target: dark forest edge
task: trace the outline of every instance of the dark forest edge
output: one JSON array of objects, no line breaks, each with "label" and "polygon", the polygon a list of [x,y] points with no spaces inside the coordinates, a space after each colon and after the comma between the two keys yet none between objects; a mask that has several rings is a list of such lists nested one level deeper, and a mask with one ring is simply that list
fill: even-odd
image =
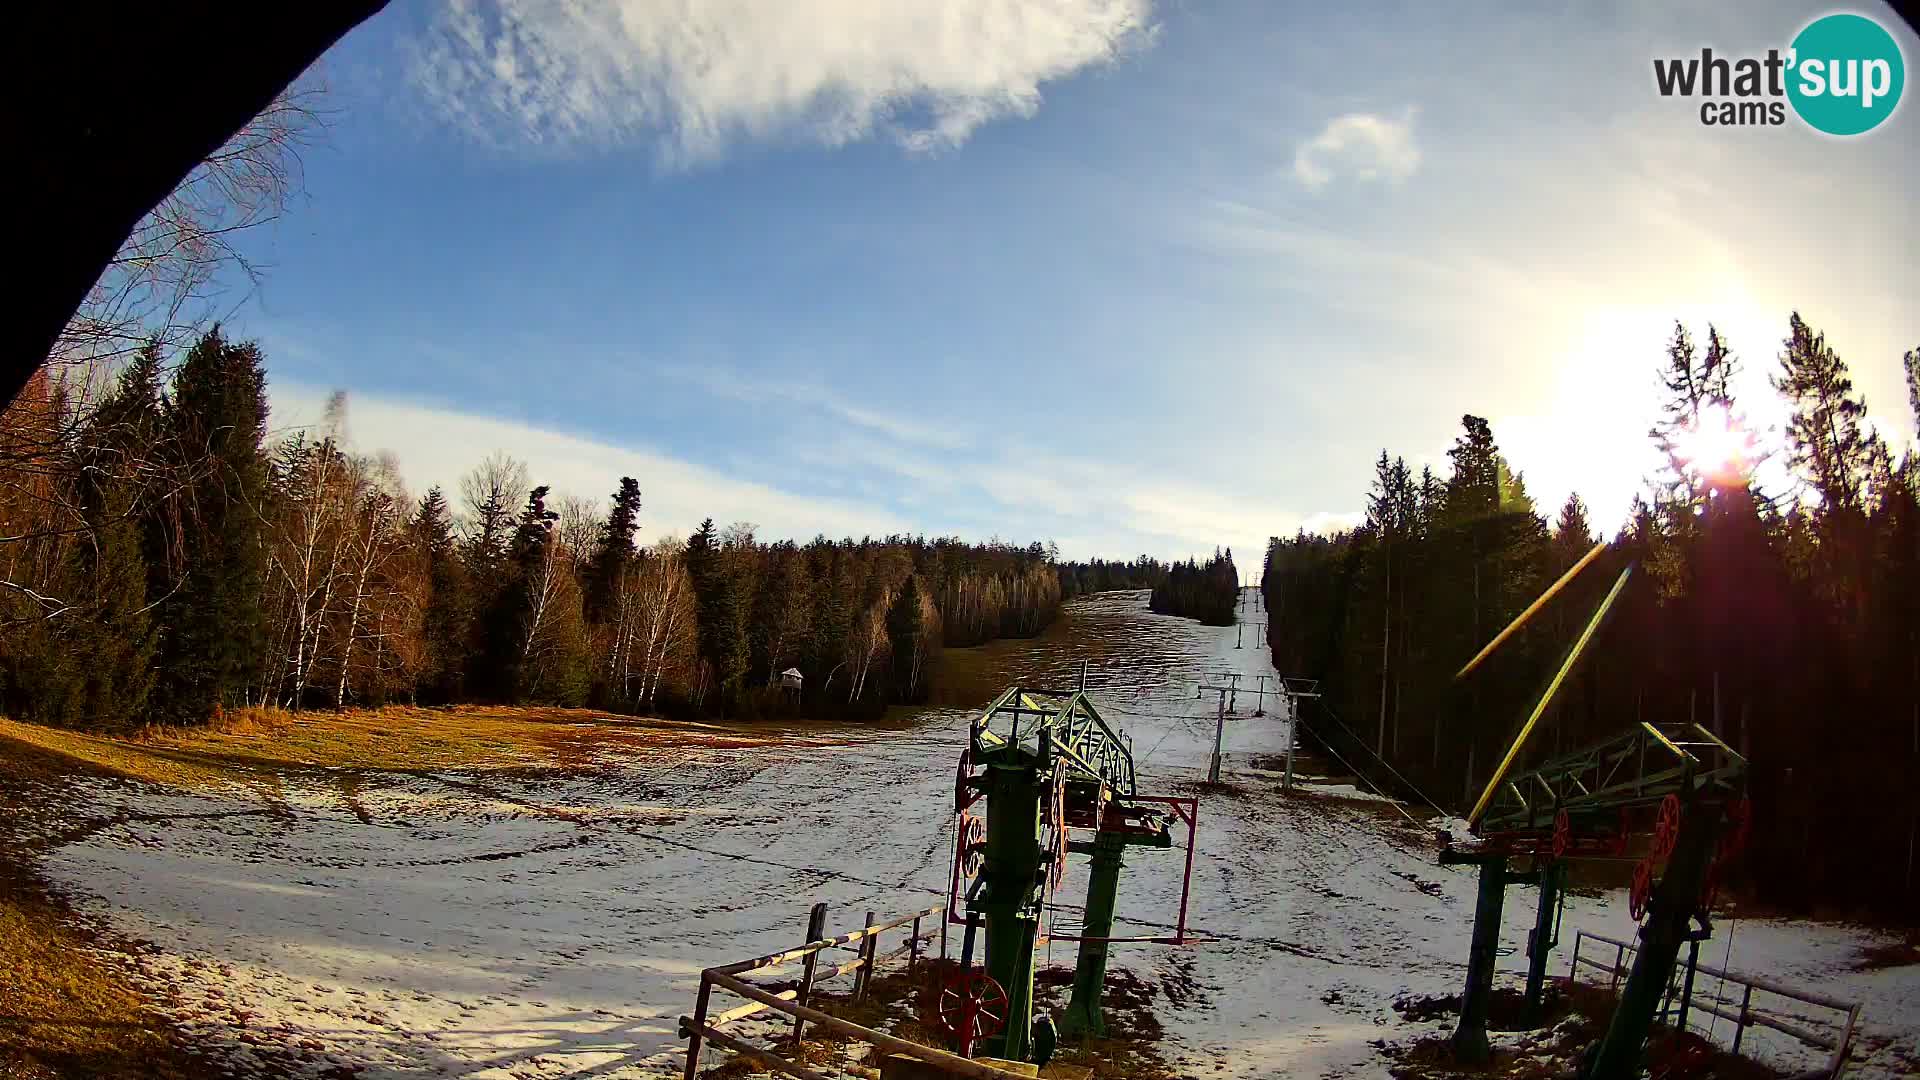
[{"label": "dark forest edge", "polygon": [[1149,603],[1150,611],[1196,619],[1206,625],[1223,626],[1233,625],[1240,591],[1239,573],[1233,562],[1230,549],[1224,552],[1216,549],[1215,553],[1203,566],[1193,559],[1172,564],[1163,578],[1153,588]]},{"label": "dark forest edge", "polygon": [[1040,634],[1065,599],[1088,592],[1161,586],[1170,573],[1158,560],[1062,562],[1053,547],[913,536],[765,542],[750,524],[701,522],[688,538],[640,544],[644,505],[638,480],[622,477],[608,504],[556,496],[505,453],[486,457],[449,494],[436,487],[416,500],[403,491],[395,462],[344,446],[345,397],[336,397],[319,429],[269,439],[264,359],[256,345],[229,341],[214,329],[173,362],[158,345],[145,348],[90,400],[86,387],[43,371],[7,411],[0,441],[0,509],[7,588],[0,592],[0,712],[31,723],[109,731],[204,723],[230,709],[261,705],[291,708],[470,703],[580,706],[668,716],[864,718],[930,697],[943,649]]},{"label": "dark forest edge", "polygon": [[[1486,420],[1465,416],[1445,479],[1381,453],[1364,524],[1346,533],[1273,539],[1264,564],[1270,645],[1280,671],[1322,679],[1323,705],[1304,707],[1314,731],[1362,768],[1375,754],[1440,803],[1461,809],[1474,798],[1600,597],[1627,564],[1639,568],[1615,611],[1532,741],[1530,760],[1593,743],[1638,722],[1699,721],[1749,757],[1756,819],[1748,871],[1757,899],[1789,909],[1837,908],[1910,918],[1920,909],[1915,850],[1920,819],[1920,575],[1920,452],[1900,459],[1873,430],[1841,358],[1795,313],[1772,384],[1790,408],[1784,451],[1793,489],[1763,492],[1752,478],[1758,444],[1744,429],[1731,381],[1738,364],[1712,327],[1702,348],[1677,325],[1662,370],[1669,397],[1651,435],[1667,463],[1596,564],[1484,667],[1457,683],[1453,672],[1598,540],[1576,493],[1549,525],[1500,451]],[[1732,465],[1713,467],[1689,454],[1704,423],[1734,431]],[[1920,423],[1920,348],[1904,355],[1911,408]]]}]

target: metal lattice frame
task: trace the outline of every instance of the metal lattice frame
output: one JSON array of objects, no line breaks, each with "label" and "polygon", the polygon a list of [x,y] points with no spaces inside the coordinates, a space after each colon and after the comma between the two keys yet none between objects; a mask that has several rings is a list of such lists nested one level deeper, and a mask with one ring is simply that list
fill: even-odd
[{"label": "metal lattice frame", "polygon": [[1703,794],[1730,798],[1740,794],[1746,771],[1746,759],[1705,728],[1695,723],[1653,724],[1644,722],[1612,739],[1550,761],[1533,770],[1506,779],[1475,829],[1484,834],[1553,830],[1558,813],[1565,812],[1576,827],[1615,822],[1622,812],[1655,805],[1671,794],[1687,799]]},{"label": "metal lattice frame", "polygon": [[1021,756],[1043,761],[1049,748],[1087,781],[1103,782],[1113,794],[1129,798],[1135,794],[1135,768],[1129,742],[1106,723],[1085,692],[1044,690],[1014,686],[1001,694],[973,720],[970,742],[974,762],[982,764]]}]

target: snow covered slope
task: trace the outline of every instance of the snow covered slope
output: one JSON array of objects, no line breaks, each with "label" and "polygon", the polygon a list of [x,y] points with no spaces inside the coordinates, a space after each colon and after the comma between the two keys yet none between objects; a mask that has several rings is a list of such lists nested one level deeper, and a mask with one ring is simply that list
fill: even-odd
[{"label": "snow covered slope", "polygon": [[[864,910],[907,911],[945,887],[952,778],[966,714],[935,710],[902,724],[769,737],[763,745],[623,756],[571,775],[293,774],[274,786],[210,796],[167,793],[123,783],[86,782],[73,818],[93,823],[46,859],[52,877],[113,928],[156,946],[142,966],[184,1022],[239,1065],[270,1059],[316,1076],[641,1077],[676,1069],[675,1017],[689,1010],[700,968],[798,942],[810,902],[828,901],[831,930],[855,926]],[[1190,924],[1218,940],[1194,947],[1120,946],[1115,960],[1158,982],[1170,1053],[1194,1076],[1386,1076],[1375,1041],[1414,1034],[1389,1008],[1395,995],[1457,992],[1470,931],[1472,878],[1436,865],[1425,836],[1386,804],[1333,797],[1282,798],[1253,761],[1284,747],[1286,721],[1244,693],[1226,734],[1229,776],[1241,790],[1203,801]],[[1256,643],[1234,649],[1235,632],[1147,614],[1139,594],[1079,601],[1056,634],[983,650],[991,681],[1065,684],[1089,654],[1094,684],[1156,684],[1104,694],[1105,711],[1132,733],[1146,791],[1182,792],[1205,776],[1216,699],[1193,688],[1209,672],[1272,673]],[[1899,1056],[1919,1053],[1920,969],[1851,970],[1867,935],[1839,928],[1747,923],[1733,928],[1732,964],[1867,1001],[1861,1075],[1894,1076]],[[1137,932],[1172,924],[1179,891],[1179,851],[1130,854],[1119,910]],[[1569,901],[1565,942],[1577,926],[1625,938],[1633,930],[1620,896]],[[1532,904],[1531,892],[1513,891],[1505,940],[1518,950]],[[1074,865],[1059,898],[1068,905],[1084,893],[1083,869]],[[1064,942],[1049,959],[1072,964]],[[1724,938],[1706,950],[1719,963]]]}]

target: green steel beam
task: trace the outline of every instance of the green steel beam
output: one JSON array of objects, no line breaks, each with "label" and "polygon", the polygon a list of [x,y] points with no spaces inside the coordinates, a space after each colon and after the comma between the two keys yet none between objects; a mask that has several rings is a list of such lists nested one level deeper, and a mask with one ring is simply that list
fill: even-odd
[{"label": "green steel beam", "polygon": [[1699,909],[1699,894],[1718,839],[1720,808],[1689,799],[1685,804],[1674,849],[1665,872],[1653,890],[1634,963],[1605,1035],[1590,1053],[1581,1074],[1583,1080],[1630,1080],[1640,1074],[1642,1056],[1663,994],[1672,977],[1681,945],[1697,938],[1687,926]]}]

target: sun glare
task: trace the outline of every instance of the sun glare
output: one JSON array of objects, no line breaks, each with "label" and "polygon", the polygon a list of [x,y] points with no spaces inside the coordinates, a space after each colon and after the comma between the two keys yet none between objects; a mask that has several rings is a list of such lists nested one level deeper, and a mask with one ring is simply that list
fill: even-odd
[{"label": "sun glare", "polygon": [[1676,452],[1681,461],[1709,480],[1720,481],[1744,476],[1750,465],[1752,436],[1722,405],[1714,404],[1702,409],[1694,424],[1680,435],[1676,442]]}]

